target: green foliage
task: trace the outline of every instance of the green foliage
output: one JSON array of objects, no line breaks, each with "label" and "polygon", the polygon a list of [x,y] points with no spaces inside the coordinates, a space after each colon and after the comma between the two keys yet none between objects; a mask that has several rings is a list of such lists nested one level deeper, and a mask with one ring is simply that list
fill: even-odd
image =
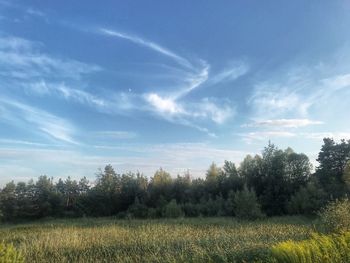
[{"label": "green foliage", "polygon": [[210,166],[206,173],[206,192],[208,196],[216,196],[218,193],[219,195],[220,188],[219,190],[220,184],[221,169],[213,162]]},{"label": "green foliage", "polygon": [[231,190],[228,195],[228,197],[226,201],[225,206],[226,215],[230,216],[234,216],[235,214],[235,192],[232,190]]},{"label": "green foliage", "polygon": [[0,263],[20,263],[24,262],[24,258],[22,255],[12,244],[8,244],[0,243]]},{"label": "green foliage", "polygon": [[326,198],[326,194],[325,192],[316,180],[311,180],[305,187],[301,187],[298,192],[297,192],[292,196],[290,201],[288,204],[288,210],[290,214],[298,214],[315,215],[321,208],[325,204]]},{"label": "green foliage", "polygon": [[317,160],[321,165],[317,168],[316,175],[319,179],[324,189],[331,195],[335,198],[341,197],[345,194],[346,190],[346,186],[343,178],[347,163],[350,161],[350,141],[341,140],[340,143],[336,143],[333,139],[325,138],[324,140],[324,144],[322,147]]},{"label": "green foliage", "polygon": [[333,235],[327,236],[325,235],[313,234],[312,238],[307,240],[297,242],[295,241],[286,241],[276,245],[272,247],[271,252],[272,258],[276,260],[277,263],[341,263],[350,262],[350,232],[339,235]]},{"label": "green foliage", "polygon": [[261,213],[260,205],[257,200],[256,194],[255,194],[254,190],[249,190],[246,185],[242,191],[240,191],[236,192],[234,196],[234,212],[237,217],[243,219],[255,219],[262,218],[263,216],[262,211]]},{"label": "green foliage", "polygon": [[[181,207],[185,216],[221,216],[256,217],[260,217],[259,207],[267,216],[289,214],[313,214],[329,200],[343,197],[346,193],[350,193],[349,181],[350,175],[350,142],[341,141],[338,145],[332,139],[325,139],[319,157],[320,166],[317,170],[316,174],[311,176],[311,165],[307,156],[303,154],[295,153],[290,147],[283,151],[270,143],[261,154],[253,157],[248,155],[237,169],[233,162],[225,161],[223,167],[219,167],[214,163],[208,168],[205,179],[201,178],[192,179],[189,172],[174,178],[167,172],[161,168],[149,179],[139,173],[130,173],[118,174],[111,165],[107,165],[104,169],[100,169],[95,182],[90,183],[85,177],[78,181],[68,178],[64,180],[60,179],[55,183],[53,179],[46,176],[40,176],[36,182],[32,181],[15,183],[10,181],[0,192],[0,210],[3,216],[3,221],[10,221],[34,219],[49,217],[117,216],[128,215],[132,217],[143,218],[147,216],[156,217],[164,217],[166,207],[171,200],[175,200],[177,206]],[[254,189],[254,193],[243,189],[245,184],[250,189]],[[239,201],[235,203],[235,195]]]},{"label": "green foliage", "polygon": [[247,185],[255,190],[264,211],[269,215],[278,215],[285,214],[287,205],[292,195],[299,190],[300,187],[305,186],[311,174],[311,165],[307,155],[295,153],[292,149],[289,148],[284,151],[279,149],[274,145],[270,143],[264,149],[261,156],[257,155],[254,157],[248,155],[241,164],[239,170],[240,175],[245,179]]},{"label": "green foliage", "polygon": [[348,161],[346,166],[344,170],[343,176],[343,180],[345,183],[347,187],[348,193],[350,193],[350,161]]},{"label": "green foliage", "polygon": [[350,231],[350,201],[348,198],[344,198],[344,199],[331,202],[324,208],[323,208],[319,214],[320,218],[320,229],[328,233],[339,233],[347,231]]},{"label": "green foliage", "polygon": [[229,194],[230,191],[234,191],[242,190],[245,180],[245,178],[239,175],[239,173],[234,163],[229,161],[225,160],[219,179],[219,183],[220,193],[221,194],[223,198],[227,198]]},{"label": "green foliage", "polygon": [[198,204],[190,203],[192,202],[188,202],[184,204],[183,204],[182,208],[186,217],[196,217],[200,216],[200,206]]},{"label": "green foliage", "polygon": [[161,196],[167,201],[170,201],[171,197],[172,188],[173,180],[170,174],[161,168],[160,169],[156,171],[154,175],[151,179],[150,183],[148,187],[150,203],[157,203]]},{"label": "green foliage", "polygon": [[177,204],[176,200],[174,199],[172,199],[165,207],[164,209],[163,216],[167,218],[177,218],[183,216],[183,212],[181,206]]},{"label": "green foliage", "polygon": [[133,216],[131,217],[138,218],[147,218],[148,216],[148,209],[146,205],[140,203],[139,199],[140,198],[136,197],[133,205],[129,207],[128,212]]},{"label": "green foliage", "polygon": [[159,213],[158,213],[157,209],[153,208],[149,208],[148,211],[147,217],[151,219],[155,219],[155,218],[159,217]]}]

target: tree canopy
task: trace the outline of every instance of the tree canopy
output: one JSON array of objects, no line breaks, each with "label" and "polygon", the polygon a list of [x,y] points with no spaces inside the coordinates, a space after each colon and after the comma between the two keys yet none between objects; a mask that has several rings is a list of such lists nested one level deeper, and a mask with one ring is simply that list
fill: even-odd
[{"label": "tree canopy", "polygon": [[249,155],[237,166],[232,162],[225,160],[222,167],[212,162],[203,178],[193,178],[188,171],[181,175],[173,177],[161,167],[150,179],[140,173],[130,173],[118,174],[111,165],[97,171],[95,181],[89,182],[85,176],[79,180],[68,178],[55,180],[47,176],[40,176],[36,181],[22,182],[9,182],[0,191],[0,219],[8,221],[49,217],[109,216],[151,218],[158,217],[201,216],[238,216],[244,218],[257,218],[264,214],[268,215],[299,214],[312,214],[317,212],[327,201],[344,196],[350,193],[350,141],[341,140],[338,144],[332,139],[326,138],[318,156],[319,165],[314,172],[307,156],[302,153],[296,153],[290,148],[283,150],[270,143],[263,149],[262,154],[253,156]]}]

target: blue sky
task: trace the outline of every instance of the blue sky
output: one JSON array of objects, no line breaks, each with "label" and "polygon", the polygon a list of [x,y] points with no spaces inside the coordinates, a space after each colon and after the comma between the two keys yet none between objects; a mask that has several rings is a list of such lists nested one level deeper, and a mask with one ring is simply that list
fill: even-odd
[{"label": "blue sky", "polygon": [[239,164],[246,154],[259,153],[269,140],[283,148],[290,146],[296,151],[306,153],[314,164],[324,136],[350,139],[349,105],[350,99],[350,1],[114,1],[28,1],[0,0],[0,184],[10,180],[27,180],[43,174],[56,177],[87,177],[93,180],[96,169],[110,163],[120,172],[139,170],[150,176],[157,168],[162,167],[175,175],[189,169],[194,176],[202,176],[212,160],[221,165],[225,159]]}]

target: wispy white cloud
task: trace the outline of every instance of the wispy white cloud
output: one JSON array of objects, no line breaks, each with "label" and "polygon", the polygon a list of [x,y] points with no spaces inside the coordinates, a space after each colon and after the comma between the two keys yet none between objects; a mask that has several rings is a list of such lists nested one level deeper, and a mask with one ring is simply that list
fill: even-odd
[{"label": "wispy white cloud", "polygon": [[[0,147],[0,158],[6,163],[0,164],[7,167],[6,172],[15,171],[17,166],[33,171],[29,175],[34,175],[38,176],[43,173],[56,178],[70,176],[77,178],[86,176],[93,180],[95,177],[95,172],[98,168],[110,163],[115,167],[118,172],[137,171],[143,172],[147,176],[152,176],[156,170],[160,167],[164,168],[174,176],[181,174],[188,169],[194,177],[204,177],[206,168],[214,161],[219,165],[223,164],[224,160],[229,160],[237,163],[241,161],[249,152],[216,147],[203,143],[170,143],[166,144],[161,144],[126,146],[106,147],[98,146],[96,150],[100,149],[103,155],[93,154],[88,154],[71,150],[27,148],[20,148]],[[116,155],[115,152],[121,152],[123,155]],[[0,178],[4,171],[0,169]],[[40,159],[40,164],[36,161]],[[125,155],[126,152],[131,155]]]},{"label": "wispy white cloud", "polygon": [[100,112],[113,115],[116,114],[120,115],[127,114],[132,111],[137,110],[142,111],[146,110],[144,103],[144,98],[140,95],[131,93],[119,92],[110,92],[109,97],[99,96],[85,90],[72,88],[61,82],[48,82],[41,80],[36,82],[20,84],[23,88],[24,92],[31,95],[35,94],[39,96],[51,96],[57,99],[62,99],[79,103],[85,106],[90,106]]},{"label": "wispy white cloud", "polygon": [[302,67],[304,66],[295,67],[284,73],[280,73],[277,77],[256,83],[251,96],[247,100],[248,105],[252,107],[255,118],[262,118],[263,116],[269,118],[285,116],[301,117],[305,117],[313,113],[313,111],[320,111],[322,107],[332,101],[336,101],[335,103],[344,101],[344,97],[340,98],[340,93],[348,97],[350,93],[343,92],[350,87],[350,74],[343,70],[336,70],[336,65],[321,66],[316,66]]},{"label": "wispy white cloud", "polygon": [[293,138],[313,140],[317,140],[321,142],[325,138],[332,138],[339,141],[340,139],[350,140],[350,132],[297,132],[285,131],[282,130],[278,131],[261,131],[251,132],[239,134],[245,142],[249,144],[255,141],[265,141],[278,139],[288,139]]},{"label": "wispy white cloud", "polygon": [[230,118],[234,116],[235,112],[234,108],[223,101],[220,102],[220,103],[215,100],[207,98],[203,98],[200,103],[195,103],[193,108],[194,108],[193,114],[192,115],[196,117],[201,117],[205,119],[207,118],[212,120],[213,121],[218,124],[222,124],[223,123]]},{"label": "wispy white cloud", "polygon": [[255,88],[253,95],[248,99],[248,105],[252,106],[256,115],[261,116],[279,116],[283,114],[287,114],[293,112],[300,115],[304,116],[310,106],[310,102],[304,100],[304,97],[299,94],[295,91],[284,87],[274,86],[264,83],[266,84],[261,84]]},{"label": "wispy white cloud", "polygon": [[292,132],[284,131],[258,131],[256,132],[251,132],[247,133],[239,134],[243,139],[244,141],[248,143],[252,143],[254,141],[264,141],[273,140],[277,138],[289,138],[297,136],[297,134]]},{"label": "wispy white cloud", "polygon": [[99,131],[94,133],[94,135],[100,138],[115,139],[132,139],[138,137],[138,135],[136,132],[126,131],[118,131],[115,130],[111,131]]},{"label": "wispy white cloud", "polygon": [[301,136],[303,136],[308,139],[321,140],[324,138],[333,138],[333,139],[338,141],[342,139],[349,140],[350,140],[350,132],[313,132],[309,133],[302,133]]},{"label": "wispy white cloud", "polygon": [[35,9],[31,7],[30,7],[26,9],[26,13],[30,15],[35,16],[42,17],[42,18],[46,17],[46,14],[43,12],[39,10]]},{"label": "wispy white cloud", "polygon": [[163,98],[157,94],[155,93],[150,93],[152,94],[147,94],[145,98],[154,108],[157,111],[161,114],[167,113],[174,114],[181,114],[185,113],[181,106],[177,104],[175,100],[171,98]]},{"label": "wispy white cloud", "polygon": [[172,51],[158,44],[140,37],[122,32],[104,28],[100,28],[99,31],[104,34],[106,35],[115,37],[131,41],[131,42],[144,46],[172,59],[179,64],[188,68],[192,69],[193,67],[191,63],[186,59],[178,55]]},{"label": "wispy white cloud", "polygon": [[40,95],[48,95],[61,96],[68,100],[73,100],[85,104],[89,104],[94,106],[104,108],[109,102],[101,98],[99,98],[86,91],[67,87],[64,83],[54,83],[52,82],[48,83],[42,79],[41,81],[27,84],[23,84],[23,88],[32,92],[34,92]]},{"label": "wispy white cloud", "polygon": [[173,92],[172,92],[171,96],[175,99],[180,99],[180,98],[185,96],[193,90],[197,88],[207,81],[208,80],[209,70],[210,67],[206,62],[202,61],[202,68],[197,70],[200,72],[191,74],[190,75],[185,77],[185,83],[184,87]]},{"label": "wispy white cloud", "polygon": [[169,98],[163,98],[156,94],[152,93],[147,95],[146,100],[152,105],[155,112],[169,120],[176,121],[182,124],[186,124],[188,127],[188,124],[192,123],[192,127],[197,127],[198,130],[204,131],[203,129],[193,123],[193,121],[198,120],[211,120],[215,123],[220,124],[224,123],[226,120],[234,116],[235,110],[226,103],[221,101],[219,107],[217,100],[205,98],[198,102],[189,102],[182,104],[173,99]]},{"label": "wispy white cloud", "polygon": [[25,104],[6,98],[1,98],[0,101],[2,108],[6,110],[2,115],[4,121],[10,122],[12,124],[19,124],[22,128],[29,124],[33,131],[40,132],[49,136],[50,137],[60,141],[74,144],[78,144],[73,138],[73,136],[75,129],[71,123],[64,119],[47,112]]},{"label": "wispy white cloud", "polygon": [[334,77],[322,79],[321,81],[325,86],[333,91],[339,90],[345,88],[350,88],[350,74],[341,74],[334,76]]},{"label": "wispy white cloud", "polygon": [[[168,121],[196,128],[209,134],[213,134],[208,129],[196,124],[196,120],[209,119],[217,124],[221,124],[234,115],[234,107],[230,106],[226,103],[223,105],[219,105],[213,101],[205,98],[198,101],[186,101],[186,96],[194,90],[202,86],[210,86],[221,82],[234,80],[248,72],[249,68],[247,64],[242,62],[238,63],[233,63],[222,71],[214,75],[209,78],[210,64],[203,60],[199,59],[192,61],[157,43],[133,34],[122,32],[118,30],[99,27],[94,27],[98,29],[93,32],[126,40],[152,50],[175,61],[179,66],[177,73],[181,75],[176,77],[184,83],[177,86],[166,90],[155,90],[143,93],[142,97],[148,106],[144,107],[138,105],[138,109],[148,110],[154,113]],[[130,109],[136,109],[131,105]],[[128,93],[125,98],[129,98]]]},{"label": "wispy white cloud", "polygon": [[[155,113],[168,121],[192,127],[210,135],[214,134],[196,122],[208,119],[220,125],[234,115],[234,108],[228,103],[222,103],[213,99],[199,99],[199,101],[186,101],[186,95],[204,84],[209,85],[217,84],[218,82],[232,80],[246,73],[246,65],[240,65],[226,69],[209,79],[210,64],[203,60],[191,61],[156,43],[137,36],[118,31],[100,28],[99,33],[127,40],[153,50],[166,57],[170,58],[178,64],[178,79],[182,80],[183,84],[175,87],[166,92],[152,91],[143,94],[118,92],[109,94],[108,98],[91,93],[82,82],[84,76],[103,70],[100,66],[88,64],[73,60],[54,57],[41,52],[43,44],[16,37],[0,37],[0,75],[12,81],[6,81],[2,84],[21,88],[28,94],[36,94],[42,96],[50,96],[89,105],[104,113],[121,114],[136,110]],[[30,9],[26,11],[33,13]]]},{"label": "wispy white cloud", "polygon": [[244,75],[249,71],[249,67],[247,63],[241,62],[236,62],[231,64],[231,66],[226,68],[222,71],[210,77],[209,81],[208,81],[210,85],[213,85],[218,83],[232,81]]},{"label": "wispy white cloud", "polygon": [[22,140],[6,139],[0,139],[0,144],[3,144],[8,145],[6,144],[13,145],[23,145],[30,146],[47,147],[58,147],[63,145],[49,144],[39,142],[29,141]]},{"label": "wispy white cloud", "polygon": [[78,79],[83,75],[99,71],[102,69],[96,65],[92,65],[69,59],[63,59],[50,56],[41,52],[40,49],[43,45],[43,44],[16,37],[8,36],[9,37],[0,36],[0,63],[1,75],[4,77],[10,77],[24,79],[29,79],[41,77],[44,78],[52,78],[56,76],[61,79],[67,78],[72,79]]},{"label": "wispy white cloud", "polygon": [[15,50],[17,51],[26,50],[30,50],[34,48],[34,46],[36,46],[40,45],[40,43],[29,41],[25,39],[11,36],[7,36],[7,37],[2,36],[1,38],[0,36],[0,49],[3,49],[7,51]]},{"label": "wispy white cloud", "polygon": [[252,123],[242,125],[242,127],[266,127],[287,128],[296,128],[308,126],[312,125],[316,125],[323,124],[323,122],[321,121],[317,121],[306,119],[273,119],[271,120],[266,120],[256,121]]}]

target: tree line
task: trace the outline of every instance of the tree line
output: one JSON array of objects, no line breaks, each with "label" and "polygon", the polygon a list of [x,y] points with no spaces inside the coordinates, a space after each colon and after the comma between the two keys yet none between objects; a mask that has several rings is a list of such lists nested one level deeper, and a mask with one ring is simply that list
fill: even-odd
[{"label": "tree line", "polygon": [[50,217],[115,216],[121,218],[139,218],[215,216],[233,216],[252,219],[267,216],[291,214],[314,214],[329,201],[348,195],[350,191],[350,141],[341,140],[338,144],[331,138],[325,138],[317,160],[319,165],[314,172],[308,157],[302,153],[296,153],[290,148],[282,150],[270,143],[265,147],[260,155],[247,155],[237,168],[233,162],[225,161],[223,166],[219,167],[214,163],[209,167],[204,178],[192,178],[188,172],[173,178],[169,173],[162,169],[157,170],[152,178],[148,178],[140,173],[132,173],[118,174],[111,165],[107,165],[103,170],[98,170],[95,182],[89,182],[86,177],[79,180],[74,180],[69,177],[64,180],[60,179],[56,182],[48,176],[40,176],[35,183],[32,179],[28,182],[9,182],[0,191],[0,218],[5,221],[28,220]]}]

